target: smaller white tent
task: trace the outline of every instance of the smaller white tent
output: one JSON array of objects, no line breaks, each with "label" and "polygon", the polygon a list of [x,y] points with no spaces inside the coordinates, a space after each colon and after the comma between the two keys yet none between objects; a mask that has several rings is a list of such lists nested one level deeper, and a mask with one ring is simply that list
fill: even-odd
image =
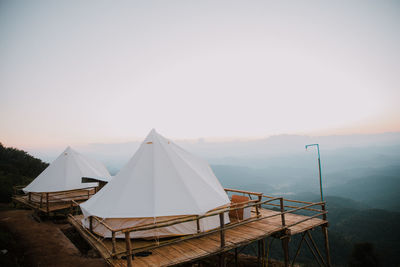
[{"label": "smaller white tent", "polygon": [[46,192],[56,192],[80,189],[97,186],[97,183],[82,183],[82,177],[92,178],[103,181],[110,181],[111,177],[105,166],[96,160],[90,159],[82,155],[71,148],[67,147],[45,170],[26,187],[22,190],[25,192],[33,192],[37,193]]},{"label": "smaller white tent", "polygon": [[[131,159],[121,170],[112,181],[90,199],[80,205],[85,218],[82,223],[88,227],[88,217],[93,216],[103,218],[106,223],[115,228],[122,228],[158,222],[169,218],[190,215],[203,215],[209,211],[229,204],[230,200],[217,178],[206,161],[198,158],[184,150],[171,141],[158,134],[155,130],[152,130]],[[189,222],[149,231],[139,231],[132,233],[134,237],[168,236],[190,234],[197,232],[196,222]],[[212,216],[200,220],[201,231],[205,231],[219,226],[219,216]],[[109,238],[111,233],[100,224],[92,225],[93,232]],[[229,217],[225,215],[225,223],[229,222]]]}]

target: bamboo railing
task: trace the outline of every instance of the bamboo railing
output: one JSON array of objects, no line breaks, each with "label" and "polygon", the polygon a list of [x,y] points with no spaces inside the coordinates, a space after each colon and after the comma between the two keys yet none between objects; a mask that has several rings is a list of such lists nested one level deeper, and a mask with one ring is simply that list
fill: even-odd
[{"label": "bamboo railing", "polygon": [[25,194],[22,190],[25,186],[14,186],[14,196],[25,196],[30,204],[34,207],[36,206],[40,209],[45,210],[48,214],[51,210],[51,207],[61,205],[66,205],[71,204],[71,208],[73,206],[73,202],[81,201],[79,202],[85,201],[96,193],[96,187],[90,187],[79,189],[68,190],[55,192],[43,192],[39,193],[33,192],[29,192]]},{"label": "bamboo railing", "polygon": [[[89,216],[89,229],[93,235],[93,222],[95,221],[103,226],[111,232],[112,247],[112,251],[106,250],[110,253],[110,257],[117,257],[126,256],[128,267],[132,267],[132,255],[138,252],[145,251],[195,238],[197,238],[219,232],[220,238],[220,243],[221,251],[225,250],[225,231],[248,223],[263,220],[270,218],[279,216],[281,220],[281,231],[285,236],[288,232],[289,228],[314,218],[322,216],[322,220],[326,220],[326,202],[309,202],[285,199],[282,197],[274,197],[263,195],[262,193],[233,189],[225,189],[226,192],[239,193],[249,196],[250,200],[239,203],[234,203],[229,206],[224,206],[213,210],[203,215],[189,215],[177,218],[168,219],[154,223],[143,224],[132,227],[115,229],[104,222],[102,218],[94,216]],[[139,231],[154,230],[154,229],[196,221],[197,229],[197,233],[170,240],[159,241],[157,243],[138,248],[133,248],[132,244],[131,233]],[[255,215],[247,219],[225,224],[224,218],[224,214],[231,211],[247,208],[255,208]],[[200,231],[199,223],[201,219],[210,217],[213,216],[219,216],[220,226],[214,229],[203,232]],[[303,219],[290,224],[286,223],[285,215],[289,213],[293,213],[304,210],[316,213]],[[279,207],[279,211],[274,214],[266,216],[262,216],[260,211],[263,206]],[[117,252],[116,241],[116,235],[125,235],[125,250]],[[321,205],[321,209],[314,208]],[[256,200],[251,198],[256,196]]]}]

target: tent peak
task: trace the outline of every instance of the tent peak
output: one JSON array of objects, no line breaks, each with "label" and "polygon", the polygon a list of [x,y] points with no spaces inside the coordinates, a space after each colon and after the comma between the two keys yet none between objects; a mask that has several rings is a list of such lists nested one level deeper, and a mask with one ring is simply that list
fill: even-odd
[{"label": "tent peak", "polygon": [[159,142],[166,143],[170,143],[168,139],[167,139],[161,135],[153,128],[150,132],[145,139],[143,143],[150,144],[152,144],[157,141]]},{"label": "tent peak", "polygon": [[71,146],[68,146],[64,151],[62,154],[65,156],[66,156],[73,153],[77,153],[73,148],[72,150]]}]

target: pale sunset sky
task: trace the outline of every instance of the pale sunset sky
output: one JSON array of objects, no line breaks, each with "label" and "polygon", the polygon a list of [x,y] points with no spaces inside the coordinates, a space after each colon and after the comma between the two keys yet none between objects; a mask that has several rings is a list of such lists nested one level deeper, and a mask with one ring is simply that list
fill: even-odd
[{"label": "pale sunset sky", "polygon": [[126,1],[12,1],[0,0],[0,143],[21,148],[61,146],[100,142],[123,142],[142,139],[153,127],[168,138],[183,139],[207,138],[222,140],[226,138],[255,138],[278,134],[322,134],[378,133],[400,131],[400,1],[394,1]]}]

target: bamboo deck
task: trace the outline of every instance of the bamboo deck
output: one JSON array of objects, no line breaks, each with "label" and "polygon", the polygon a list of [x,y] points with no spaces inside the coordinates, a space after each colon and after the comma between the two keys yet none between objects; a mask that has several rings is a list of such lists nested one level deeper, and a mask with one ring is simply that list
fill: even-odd
[{"label": "bamboo deck", "polygon": [[16,203],[18,203],[40,212],[47,213],[70,209],[71,208],[78,205],[76,203],[85,201],[95,194],[96,190],[95,188],[89,188],[85,189],[79,189],[59,192],[43,193],[30,193],[22,195],[15,194],[11,199]]},{"label": "bamboo deck", "polygon": [[71,204],[64,203],[60,203],[52,205],[49,205],[49,206],[48,210],[47,207],[40,207],[39,203],[29,201],[27,196],[16,196],[12,198],[14,199],[13,200],[18,203],[28,207],[32,209],[40,211],[44,213],[57,211],[67,209],[71,207]]},{"label": "bamboo deck", "polygon": [[[284,214],[286,225],[282,225],[281,212],[262,208],[260,211],[260,218],[266,218],[238,225],[224,231],[225,245],[221,248],[221,235],[217,232],[198,236],[194,235],[192,239],[189,239],[178,242],[172,243],[170,238],[168,244],[162,245],[162,241],[159,242],[140,239],[132,239],[132,249],[139,252],[141,247],[144,251],[149,251],[153,254],[145,257],[135,256],[132,262],[134,266],[169,266],[196,261],[208,257],[236,248],[246,245],[273,235],[278,237],[298,234],[322,225],[327,225],[328,221],[318,218],[289,213]],[[127,266],[127,260],[114,257],[112,257],[112,244],[111,239],[101,238],[91,233],[90,231],[83,227],[81,221],[82,215],[74,216],[70,215],[68,220],[80,233],[100,254],[111,266]],[[125,239],[116,239],[116,254],[126,251],[125,243]],[[144,247],[160,244],[159,247],[148,250]],[[256,212],[255,207],[253,207],[252,214]],[[234,220],[230,224],[235,225]],[[179,237],[174,239],[180,239]]]}]

